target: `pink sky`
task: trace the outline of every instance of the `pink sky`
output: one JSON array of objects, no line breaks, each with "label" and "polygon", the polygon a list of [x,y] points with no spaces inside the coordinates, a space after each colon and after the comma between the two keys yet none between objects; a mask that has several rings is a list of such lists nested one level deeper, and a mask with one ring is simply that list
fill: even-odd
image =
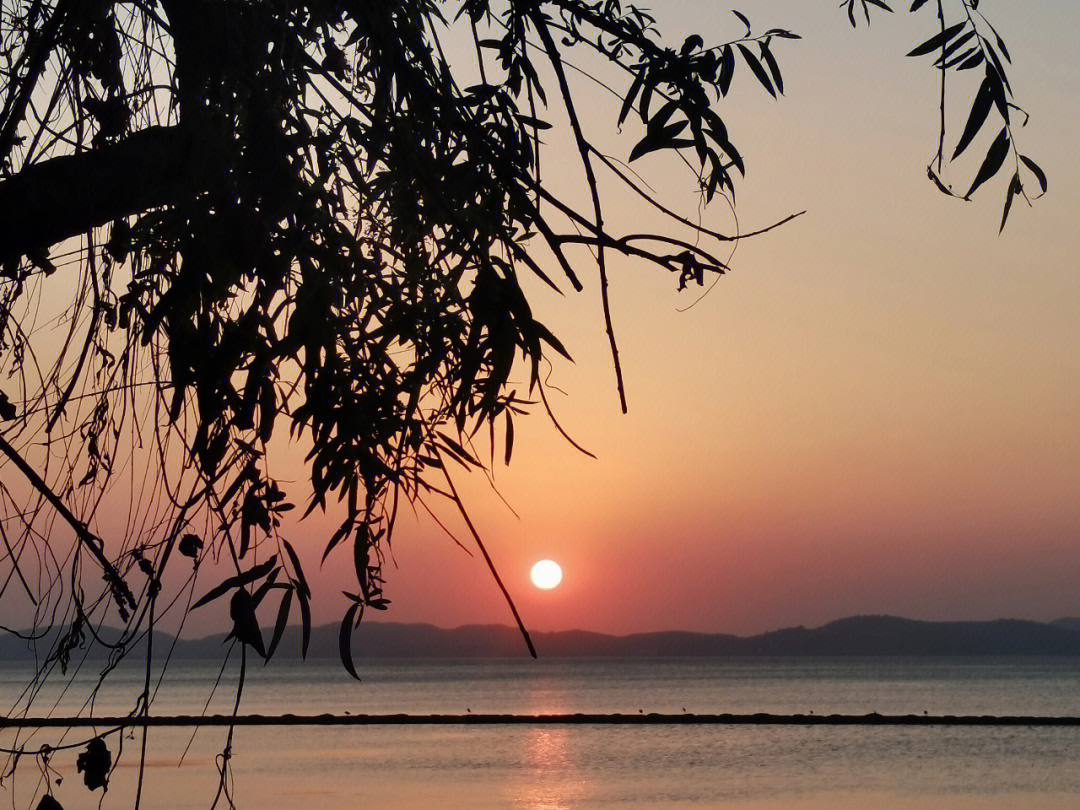
[{"label": "pink sky", "polygon": [[[675,293],[675,281],[628,262],[613,268],[613,307],[627,381],[631,414],[620,417],[593,278],[584,295],[559,299],[537,288],[536,307],[578,361],[556,365],[551,381],[568,393],[552,402],[563,424],[598,460],[583,457],[561,440],[542,415],[518,423],[514,464],[494,470],[499,489],[521,517],[515,519],[480,478],[465,484],[474,518],[531,628],[623,632],[675,628],[746,633],[864,613],[889,613],[927,619],[1022,617],[1040,619],[1080,614],[1080,338],[1080,241],[1074,221],[1080,198],[1073,134],[1078,131],[1077,76],[1054,68],[1073,63],[1071,33],[1080,30],[1080,12],[1071,5],[1042,0],[1018,10],[1005,3],[985,4],[1013,51],[1013,87],[1033,118],[1020,142],[1050,172],[1051,194],[1032,209],[1017,208],[1003,236],[996,236],[1004,190],[996,183],[968,205],[937,194],[923,170],[935,147],[935,81],[927,64],[902,55],[929,34],[930,18],[897,15],[855,32],[829,4],[743,4],[756,24],[790,26],[806,38],[781,49],[788,98],[774,103],[742,75],[746,89],[726,109],[733,137],[747,155],[748,177],[739,190],[739,218],[747,229],[807,207],[810,213],[777,232],[740,245],[732,273],[690,312],[679,313],[699,292]],[[480,561],[461,552],[426,519],[403,523],[395,543],[397,570],[389,568],[390,619],[441,624],[510,622],[510,615]],[[663,29],[677,35],[696,26],[718,40],[739,24],[692,2],[671,2],[657,13]],[[667,200],[693,209],[692,187],[660,159],[640,167]],[[542,593],[527,583],[530,564],[547,556],[564,565],[564,584]],[[626,201],[609,219],[639,224],[649,213]],[[592,126],[598,132],[617,110],[599,96]],[[340,605],[331,597],[319,605],[316,618],[335,618]],[[731,230],[720,204],[706,214],[712,224]]]},{"label": "pink sky", "polygon": [[[618,633],[674,628],[747,633],[859,614],[887,613],[925,619],[1053,618],[1080,614],[1080,235],[1080,167],[1075,150],[1080,84],[1074,65],[1080,6],[1055,0],[981,4],[1010,43],[1016,97],[1033,116],[1019,141],[1050,175],[1050,194],[1032,210],[1018,204],[1003,235],[997,235],[1006,178],[988,184],[971,204],[944,198],[927,181],[924,168],[936,146],[936,80],[927,61],[902,57],[934,30],[931,14],[879,16],[870,30],[852,31],[836,4],[786,0],[740,4],[758,27],[789,26],[805,39],[777,47],[788,95],[774,103],[742,68],[723,114],[747,161],[747,179],[738,187],[740,225],[749,230],[805,208],[809,213],[770,234],[739,244],[730,274],[688,312],[701,291],[676,292],[676,280],[625,260],[611,266],[613,308],[631,412],[620,416],[595,277],[586,277],[586,293],[561,298],[536,286],[533,308],[576,357],[552,371],[553,406],[569,434],[599,457],[595,461],[570,448],[541,413],[517,422],[514,461],[493,471],[498,489],[521,518],[513,516],[480,475],[457,483],[530,629],[584,629]],[[440,624],[511,623],[510,613],[480,559],[461,552],[428,518],[403,517],[394,543],[396,566],[388,565],[389,619]],[[352,566],[344,547],[316,574],[333,513],[284,531],[302,551],[316,589],[315,622],[339,620]],[[669,0],[656,11],[662,29],[676,41],[693,29],[718,42],[742,32],[723,4]],[[666,202],[695,211],[692,182],[660,157],[634,163]],[[607,210],[613,229],[663,227],[646,207],[620,199]],[[578,83],[592,113],[585,123],[594,134],[609,132],[619,104]],[[546,593],[529,585],[528,569],[542,557],[563,564],[564,584]],[[549,161],[555,184],[579,189],[576,165],[570,159]],[[639,133],[630,124],[622,137],[601,138],[612,153],[626,154]],[[731,232],[731,216],[719,201],[704,215],[711,226]],[[194,620],[196,631],[215,628],[219,607]],[[445,504],[439,513],[469,543],[460,521]],[[207,569],[197,591],[202,593],[221,577]],[[954,130],[968,109],[956,107]]]}]

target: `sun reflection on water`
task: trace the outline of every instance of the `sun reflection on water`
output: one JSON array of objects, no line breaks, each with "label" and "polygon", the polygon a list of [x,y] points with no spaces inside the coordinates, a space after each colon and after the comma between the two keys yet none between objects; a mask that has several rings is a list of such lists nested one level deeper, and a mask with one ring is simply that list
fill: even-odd
[{"label": "sun reflection on water", "polygon": [[533,810],[567,810],[578,803],[589,791],[589,783],[579,766],[577,753],[569,729],[554,727],[528,729],[522,740],[521,772],[510,788],[513,800],[516,806]]}]

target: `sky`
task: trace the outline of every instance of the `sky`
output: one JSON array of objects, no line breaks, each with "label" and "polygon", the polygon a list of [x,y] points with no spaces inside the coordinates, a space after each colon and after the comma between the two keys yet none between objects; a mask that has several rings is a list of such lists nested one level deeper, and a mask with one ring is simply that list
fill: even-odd
[{"label": "sky", "polygon": [[[790,1],[740,4],[758,28],[784,26],[804,37],[777,47],[787,92],[778,102],[761,91],[745,68],[721,111],[747,161],[747,179],[738,185],[737,210],[744,231],[805,209],[808,213],[774,232],[739,243],[729,274],[687,312],[700,290],[677,292],[675,280],[627,260],[612,267],[612,305],[629,400],[629,414],[620,414],[595,277],[582,295],[560,298],[536,287],[533,308],[576,358],[552,369],[553,407],[566,431],[598,457],[586,458],[563,441],[541,413],[517,423],[513,463],[493,469],[495,484],[516,518],[481,476],[463,485],[472,515],[530,630],[584,629],[615,633],[678,629],[746,634],[799,624],[813,626],[847,615],[885,613],[930,620],[1014,617],[1047,620],[1080,612],[1080,276],[1077,272],[1080,179],[1074,145],[1080,95],[1073,51],[1080,10],[1071,2],[982,3],[1011,48],[1016,98],[1032,117],[1017,139],[1050,175],[1050,193],[1032,208],[1016,206],[1004,234],[997,235],[1005,189],[1001,177],[966,204],[934,190],[924,170],[936,146],[936,78],[928,61],[903,57],[937,25],[930,13],[883,15],[854,31],[835,4]],[[440,624],[510,623],[512,617],[480,559],[463,553],[427,520],[402,523],[388,570],[389,620]],[[676,43],[695,29],[715,43],[739,35],[740,25],[723,4],[688,1],[654,4],[659,26]],[[693,186],[661,158],[634,163],[665,200],[694,213]],[[580,81],[575,88],[591,100],[589,132],[610,132],[618,104]],[[647,210],[620,199],[608,209],[614,231],[658,224]],[[544,557],[563,565],[564,584],[549,592],[529,585],[528,567]],[[730,232],[730,214],[719,203],[704,211],[705,221]],[[574,188],[573,163],[555,161],[556,180]],[[635,138],[630,130],[605,142],[626,152]],[[950,121],[954,142],[968,107],[958,104]],[[316,606],[316,618],[338,615],[332,599]]]},{"label": "sky", "polygon": [[[719,109],[746,160],[747,178],[737,184],[737,217],[744,233],[805,209],[806,214],[771,232],[741,241],[730,260],[732,270],[705,293],[632,260],[611,258],[611,301],[630,410],[621,415],[594,267],[585,252],[577,256],[586,291],[558,296],[538,283],[527,288],[535,314],[565,343],[575,362],[554,362],[550,403],[566,431],[597,458],[582,455],[561,437],[541,411],[515,422],[514,461],[506,467],[496,455],[491,482],[481,475],[455,477],[467,507],[529,630],[581,629],[618,634],[672,629],[747,634],[861,614],[888,614],[931,620],[1026,618],[1041,620],[1080,615],[1080,234],[1080,165],[1074,145],[1080,126],[1080,74],[1072,71],[1080,5],[1052,0],[980,3],[1010,45],[1015,96],[1032,118],[1017,134],[1021,148],[1049,174],[1049,194],[1030,209],[1019,202],[998,236],[1007,177],[989,182],[971,203],[947,199],[925,177],[937,140],[937,78],[928,60],[903,56],[937,29],[929,3],[919,14],[875,14],[873,26],[852,30],[843,9],[822,0],[746,0],[738,6],[759,30],[785,26],[804,38],[775,44],[787,93],[773,101],[740,63],[731,94]],[[425,515],[401,517],[385,573],[391,609],[377,619],[442,625],[512,623],[511,613],[480,556],[464,552]],[[333,511],[284,528],[314,585],[314,622],[339,621],[353,566],[344,546],[320,566],[321,551],[341,516]],[[711,44],[739,37],[744,29],[725,3],[669,0],[654,4],[659,27],[675,45],[695,31]],[[626,156],[642,132],[638,123],[614,131],[620,101],[572,74],[588,131],[610,154]],[[666,204],[697,216],[693,179],[664,156],[647,156],[633,165]],[[556,107],[545,172],[554,190],[583,203],[581,177]],[[608,186],[606,219],[615,234],[668,228],[648,207]],[[527,579],[530,566],[544,557],[558,561],[565,575],[560,587],[542,592]],[[951,142],[962,127],[973,85],[952,87]],[[732,212],[719,200],[700,213],[707,226],[732,233]],[[468,548],[473,545],[461,520],[445,505],[438,514]],[[195,634],[220,629],[212,615],[200,613],[187,628]],[[960,164],[951,180],[968,184],[975,166]],[[993,132],[989,127],[971,151],[982,155]],[[216,581],[208,570],[200,579],[200,593]]]}]

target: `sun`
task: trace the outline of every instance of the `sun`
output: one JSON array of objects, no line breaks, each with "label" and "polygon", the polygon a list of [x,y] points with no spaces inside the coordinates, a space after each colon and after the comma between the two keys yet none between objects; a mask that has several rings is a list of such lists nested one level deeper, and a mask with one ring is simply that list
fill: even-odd
[{"label": "sun", "polygon": [[532,567],[530,575],[533,583],[536,587],[545,590],[549,590],[554,588],[559,585],[562,579],[562,568],[554,561],[545,559],[538,562]]}]

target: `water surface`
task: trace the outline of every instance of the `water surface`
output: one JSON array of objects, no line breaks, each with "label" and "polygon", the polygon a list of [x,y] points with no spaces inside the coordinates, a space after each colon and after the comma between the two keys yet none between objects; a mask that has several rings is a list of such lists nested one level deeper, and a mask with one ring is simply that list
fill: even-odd
[{"label": "water surface", "polygon": [[[886,808],[893,810],[950,810],[1022,808],[1075,810],[1080,792],[1080,729],[1009,727],[574,726],[418,727],[255,727],[236,730],[229,786],[238,806],[379,809],[447,808],[566,810],[573,808],[740,808],[744,810]],[[244,713],[387,713],[712,712],[1080,715],[1080,660],[1068,659],[784,659],[723,660],[369,661],[360,663],[361,684],[351,680],[334,660],[250,668],[241,706]],[[207,808],[215,794],[226,729],[199,729],[180,769],[177,760],[193,736],[190,729],[151,729],[149,739],[146,808]],[[221,662],[175,662],[154,701],[155,714],[198,713],[207,701]],[[141,688],[141,674],[133,667],[113,673],[96,697],[95,714],[124,714]],[[89,664],[63,695],[51,684],[35,699],[32,714],[77,711],[95,677]],[[103,807],[130,807],[135,780],[139,734],[129,735]],[[75,752],[59,752],[52,761],[65,778],[55,792],[65,807],[93,806],[73,767]],[[0,670],[0,697],[10,709],[26,680],[26,669],[15,664]],[[210,703],[210,712],[229,712],[236,693],[233,661]],[[14,806],[29,806],[36,776],[24,764]],[[20,736],[30,748],[60,740],[61,731],[42,730]],[[78,728],[65,739],[81,739],[87,731]]]}]

